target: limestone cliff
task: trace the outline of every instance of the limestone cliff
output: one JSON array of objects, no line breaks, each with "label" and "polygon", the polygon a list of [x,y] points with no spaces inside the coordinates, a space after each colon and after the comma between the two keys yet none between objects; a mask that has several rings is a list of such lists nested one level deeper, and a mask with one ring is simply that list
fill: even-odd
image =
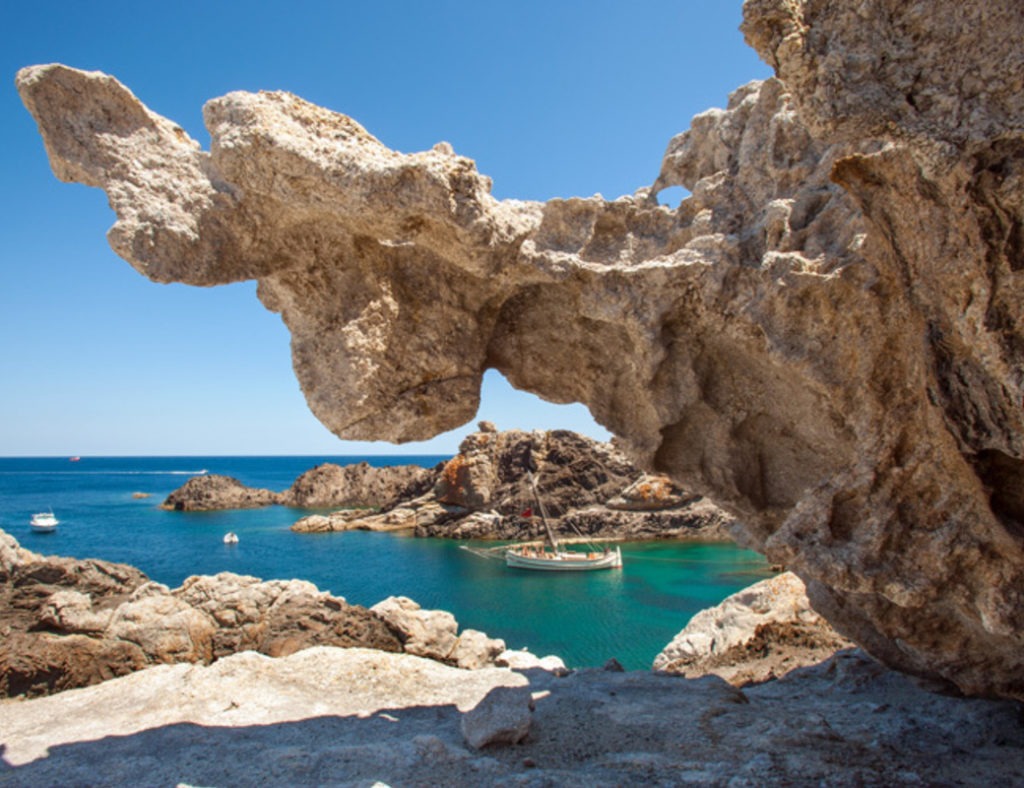
[{"label": "limestone cliff", "polygon": [[[1024,697],[1024,412],[1024,188],[1024,19],[1017,0],[828,3],[823,0],[748,0],[743,31],[780,77],[737,89],[725,109],[707,111],[670,144],[654,187],[617,200],[496,201],[472,162],[443,144],[408,156],[389,150],[352,120],[283,93],[233,93],[205,105],[212,150],[204,152],[173,123],[151,112],[114,78],[54,65],[20,71],[17,87],[39,124],[57,177],[105,188],[118,219],[108,237],[117,252],[152,280],[208,285],[257,278],[260,301],[280,314],[292,333],[293,365],[313,413],[340,437],[404,441],[428,437],[474,416],[483,370],[496,367],[515,385],[557,402],[582,401],[640,462],[716,499],[741,517],[740,538],[801,575],[814,605],[842,631],[894,666],[950,680],[966,692]],[[677,183],[692,193],[675,211],[655,205],[654,192]]]}]

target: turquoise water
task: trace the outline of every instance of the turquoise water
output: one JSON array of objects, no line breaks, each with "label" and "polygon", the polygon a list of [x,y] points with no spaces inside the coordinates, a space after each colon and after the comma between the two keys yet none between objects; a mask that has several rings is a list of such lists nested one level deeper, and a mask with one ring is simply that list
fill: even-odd
[{"label": "turquoise water", "polygon": [[[74,464],[63,458],[0,458],[0,526],[32,551],[133,564],[156,580],[175,587],[190,575],[230,571],[265,578],[303,578],[356,604],[370,605],[390,595],[407,595],[424,606],[451,610],[461,624],[504,639],[511,648],[526,647],[537,654],[559,654],[570,666],[599,665],[613,656],[629,669],[648,668],[656,654],[694,614],[768,574],[767,564],[758,554],[728,545],[663,542],[623,543],[624,570],[571,574],[516,571],[461,550],[459,542],[379,533],[296,534],[288,527],[306,511],[285,508],[203,513],[164,512],[157,507],[165,497],[199,470],[232,475],[249,485],[284,490],[301,473],[319,462],[434,465],[444,457],[394,457],[221,457],[85,458]],[[27,526],[32,513],[52,507],[61,522],[55,533],[35,533]],[[239,545],[225,546],[221,539],[228,530],[240,535]],[[133,492],[150,492],[150,499],[132,499]]]}]

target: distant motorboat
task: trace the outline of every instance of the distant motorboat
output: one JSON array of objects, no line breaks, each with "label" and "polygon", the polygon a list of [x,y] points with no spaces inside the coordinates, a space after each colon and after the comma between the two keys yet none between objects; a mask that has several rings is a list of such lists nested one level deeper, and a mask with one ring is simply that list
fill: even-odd
[{"label": "distant motorboat", "polygon": [[52,511],[33,514],[29,524],[34,531],[47,532],[55,530],[59,522]]},{"label": "distant motorboat", "polygon": [[233,532],[229,532],[224,536],[223,541],[226,544],[237,544],[239,541],[239,537]]},{"label": "distant motorboat", "polygon": [[78,456],[73,456],[69,458],[70,463],[71,462],[79,462],[82,458]]}]

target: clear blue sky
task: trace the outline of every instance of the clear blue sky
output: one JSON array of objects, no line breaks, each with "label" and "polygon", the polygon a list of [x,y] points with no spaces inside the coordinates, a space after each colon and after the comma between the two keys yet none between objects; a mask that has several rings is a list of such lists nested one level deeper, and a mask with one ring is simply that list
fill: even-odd
[{"label": "clear blue sky", "polygon": [[[741,41],[741,2],[558,0],[389,2],[77,2],[8,3],[0,33],[0,59],[7,86],[1,91],[0,288],[0,455],[451,453],[472,425],[422,444],[340,442],[310,415],[291,372],[288,335],[279,318],[257,304],[252,283],[207,289],[151,284],[113,254],[104,237],[114,218],[101,191],[58,182],[49,169],[38,133],[12,85],[18,67],[54,61],[113,74],[154,110],[176,121],[207,146],[200,110],[206,100],[233,90],[283,89],[355,118],[389,147],[411,153],[445,139],[493,179],[495,197],[544,200],[556,196],[620,196],[654,181],[666,143],[700,110],[724,104],[731,89],[770,72]],[[480,414],[503,428],[568,428],[606,438],[581,405],[554,406],[512,389],[496,372],[486,375]]]}]

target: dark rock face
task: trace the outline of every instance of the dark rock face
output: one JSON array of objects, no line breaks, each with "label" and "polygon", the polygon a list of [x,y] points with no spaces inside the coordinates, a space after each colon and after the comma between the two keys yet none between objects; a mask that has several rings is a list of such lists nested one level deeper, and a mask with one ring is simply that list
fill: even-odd
[{"label": "dark rock face", "polygon": [[404,635],[372,612],[317,590],[312,584],[301,581],[267,581],[226,573],[211,577],[192,577],[174,591],[153,582],[133,567],[101,561],[41,556],[19,548],[13,539],[0,530],[0,697],[39,695],[92,684],[155,664],[178,662],[209,662],[240,651],[253,650],[272,656],[283,656],[314,645],[370,648],[400,653]]},{"label": "dark rock face", "polygon": [[594,504],[602,504],[633,481],[639,471],[624,455],[608,446],[569,431],[527,432],[514,430],[505,432],[476,432],[464,440],[457,455],[443,467],[435,492],[438,502],[471,510],[496,511],[501,514],[518,514],[529,508],[536,508],[527,475],[533,471],[540,496],[550,516],[558,517],[570,510]]},{"label": "dark rock face", "polygon": [[[541,505],[547,513],[554,532],[560,536],[631,539],[692,538],[715,540],[730,539],[727,528],[734,522],[729,515],[700,496],[686,494],[667,480],[650,480],[615,447],[569,431],[530,432],[482,430],[466,437],[457,455],[443,465],[432,496],[402,504],[412,512],[417,535],[470,539],[530,540],[545,537],[546,533],[529,479],[533,475]],[[614,508],[608,502],[620,502]]]}]

